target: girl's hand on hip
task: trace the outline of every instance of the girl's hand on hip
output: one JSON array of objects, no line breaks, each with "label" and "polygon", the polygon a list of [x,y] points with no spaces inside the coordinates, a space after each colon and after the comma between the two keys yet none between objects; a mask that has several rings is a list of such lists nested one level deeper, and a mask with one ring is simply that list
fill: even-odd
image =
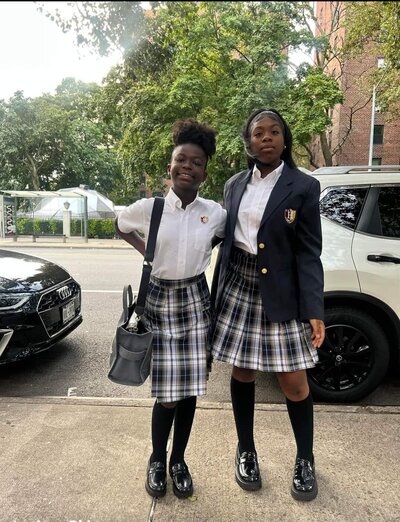
[{"label": "girl's hand on hip", "polygon": [[325,338],[325,326],[323,321],[322,320],[314,319],[310,319],[310,323],[312,328],[312,332],[311,336],[312,344],[315,348],[319,348],[323,343]]}]

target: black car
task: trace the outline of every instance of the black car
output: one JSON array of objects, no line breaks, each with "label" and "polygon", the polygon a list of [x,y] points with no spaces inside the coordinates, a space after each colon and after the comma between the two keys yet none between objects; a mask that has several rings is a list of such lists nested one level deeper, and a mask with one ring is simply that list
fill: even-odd
[{"label": "black car", "polygon": [[0,364],[16,361],[49,348],[70,333],[82,322],[81,305],[81,290],[79,285],[64,268],[47,260],[26,254],[0,249]]}]

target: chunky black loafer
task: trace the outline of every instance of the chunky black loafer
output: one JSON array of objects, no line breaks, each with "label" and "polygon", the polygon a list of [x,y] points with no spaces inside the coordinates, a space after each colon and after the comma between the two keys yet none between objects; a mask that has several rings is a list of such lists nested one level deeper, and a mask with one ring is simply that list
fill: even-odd
[{"label": "chunky black loafer", "polygon": [[318,493],[318,488],[315,473],[315,465],[308,460],[299,458],[296,459],[291,490],[292,497],[297,500],[304,501],[309,501],[315,499]]},{"label": "chunky black loafer", "polygon": [[193,486],[192,479],[190,473],[186,464],[182,462],[174,464],[170,469],[170,475],[173,481],[173,491],[175,495],[179,498],[185,498],[190,497],[193,493]]},{"label": "chunky black loafer", "polygon": [[149,462],[147,469],[147,477],[145,486],[147,491],[149,495],[156,498],[163,497],[166,493],[166,469],[165,465],[161,462]]},{"label": "chunky black loafer", "polygon": [[240,453],[238,445],[235,460],[235,472],[236,480],[240,487],[245,490],[255,491],[261,488],[261,477],[256,452],[244,452]]}]

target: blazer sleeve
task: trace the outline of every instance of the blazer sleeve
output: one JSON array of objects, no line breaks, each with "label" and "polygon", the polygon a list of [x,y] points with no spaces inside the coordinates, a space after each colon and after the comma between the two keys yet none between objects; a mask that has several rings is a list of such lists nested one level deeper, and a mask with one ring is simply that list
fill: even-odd
[{"label": "blazer sleeve", "polygon": [[314,178],[311,183],[307,193],[300,213],[297,230],[297,252],[296,256],[299,287],[299,311],[301,320],[318,319],[324,320],[324,300],[323,295],[324,277],[322,263],[320,258],[322,249],[322,235],[319,203],[320,191],[320,182]]}]

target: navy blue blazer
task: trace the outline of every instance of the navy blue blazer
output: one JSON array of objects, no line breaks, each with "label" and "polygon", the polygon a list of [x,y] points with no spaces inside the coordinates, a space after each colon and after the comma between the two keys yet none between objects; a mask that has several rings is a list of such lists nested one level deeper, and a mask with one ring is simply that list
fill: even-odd
[{"label": "navy blue blazer", "polygon": [[[320,185],[318,180],[296,169],[292,169],[285,164],[281,175],[272,191],[264,212],[257,235],[259,284],[263,304],[268,320],[278,322],[294,319],[307,320],[324,318],[323,291],[323,270],[320,258],[322,246],[321,222],[319,208]],[[231,177],[226,183],[224,189],[224,206],[227,210],[226,235],[219,252],[213,279],[212,292],[213,299],[217,307],[224,285],[224,281],[232,249],[239,206],[247,184],[252,174],[252,170],[245,170]]]}]

